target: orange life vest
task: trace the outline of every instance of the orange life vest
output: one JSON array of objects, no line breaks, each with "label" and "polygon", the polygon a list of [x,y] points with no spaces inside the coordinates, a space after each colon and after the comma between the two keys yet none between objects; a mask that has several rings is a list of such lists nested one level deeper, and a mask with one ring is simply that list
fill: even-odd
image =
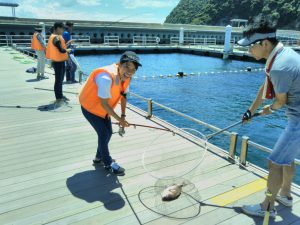
[{"label": "orange life vest", "polygon": [[37,37],[37,35],[40,33],[36,32],[35,32],[32,37],[31,42],[31,48],[34,50],[41,51],[45,50],[45,49],[41,43],[39,41]]},{"label": "orange life vest", "polygon": [[55,62],[60,62],[67,61],[69,56],[67,52],[65,53],[61,53],[58,49],[53,43],[53,39],[56,37],[58,37],[61,43],[62,48],[67,49],[65,42],[62,36],[60,35],[51,34],[48,41],[46,51],[46,58],[51,60]]},{"label": "orange life vest", "polygon": [[[110,75],[112,79],[112,83],[110,91],[111,97],[108,102],[109,106],[114,109],[116,107],[122,96],[122,91],[124,94],[130,83],[130,78],[123,82],[120,81],[118,74],[118,70],[119,68],[117,64],[113,64],[106,67],[96,69],[92,71],[81,91],[79,95],[79,101],[82,107],[92,114],[99,116],[103,118],[107,118],[109,116],[107,112],[103,107],[100,99],[98,96],[98,89],[97,85],[95,81],[96,76],[100,76],[106,73]],[[119,79],[117,84],[116,79]]]}]

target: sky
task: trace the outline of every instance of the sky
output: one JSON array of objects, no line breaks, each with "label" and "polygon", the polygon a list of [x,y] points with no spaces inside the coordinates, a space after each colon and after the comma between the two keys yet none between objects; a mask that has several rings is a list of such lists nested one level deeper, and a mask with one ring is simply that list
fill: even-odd
[{"label": "sky", "polygon": [[[0,2],[18,3],[20,5],[16,9],[16,17],[51,19],[88,20],[107,21],[136,22],[163,23],[165,19],[176,5],[179,3],[179,0],[63,0],[59,1],[55,0],[0,0]],[[0,16],[12,16],[11,8],[5,7],[0,7]]]}]

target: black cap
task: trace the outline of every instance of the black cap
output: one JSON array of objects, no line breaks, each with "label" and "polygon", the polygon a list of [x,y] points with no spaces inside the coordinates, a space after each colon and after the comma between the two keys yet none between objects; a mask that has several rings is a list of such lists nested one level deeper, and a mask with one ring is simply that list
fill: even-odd
[{"label": "black cap", "polygon": [[55,31],[57,28],[64,28],[64,23],[60,22],[55,22],[53,26],[54,28]]},{"label": "black cap", "polygon": [[65,25],[71,27],[75,24],[73,22],[68,21],[64,24],[67,24]]},{"label": "black cap", "polygon": [[142,66],[142,63],[141,65],[140,60],[138,56],[135,52],[131,51],[127,51],[125,52],[121,55],[120,62],[132,62],[136,63],[137,66]]}]

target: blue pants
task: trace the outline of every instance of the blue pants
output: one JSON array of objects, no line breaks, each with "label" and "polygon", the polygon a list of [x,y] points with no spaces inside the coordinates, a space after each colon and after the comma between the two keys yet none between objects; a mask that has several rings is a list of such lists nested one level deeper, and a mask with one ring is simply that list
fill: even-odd
[{"label": "blue pants", "polygon": [[69,58],[66,62],[66,80],[69,81],[75,81],[75,74],[77,67],[75,63],[74,63],[70,57]]},{"label": "blue pants", "polygon": [[270,160],[275,164],[283,166],[290,166],[297,156],[299,157],[300,153],[300,120],[297,121],[289,120],[286,128],[284,132],[283,132],[275,145],[273,150],[271,154],[268,158]]},{"label": "blue pants", "polygon": [[98,146],[97,150],[96,157],[103,160],[105,166],[107,166],[111,165],[112,161],[112,159],[110,155],[108,145],[112,135],[112,127],[111,120],[109,117],[108,119],[104,119],[89,112],[82,107],[81,106],[82,112],[83,114],[95,130],[98,136]]}]

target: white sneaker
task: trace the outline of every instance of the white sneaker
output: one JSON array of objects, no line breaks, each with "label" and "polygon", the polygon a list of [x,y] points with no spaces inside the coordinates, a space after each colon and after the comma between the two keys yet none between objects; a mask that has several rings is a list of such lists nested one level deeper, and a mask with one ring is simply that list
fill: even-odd
[{"label": "white sneaker", "polygon": [[[266,212],[264,209],[263,211],[260,204],[255,204],[257,205],[244,205],[242,208],[243,212],[246,214],[253,216],[264,217]],[[270,216],[271,218],[275,218],[277,213],[275,209],[274,209],[270,211]]]},{"label": "white sneaker", "polygon": [[293,205],[293,199],[292,197],[284,196],[277,195],[276,197],[276,201],[277,201],[282,204],[288,207],[292,207]]}]

